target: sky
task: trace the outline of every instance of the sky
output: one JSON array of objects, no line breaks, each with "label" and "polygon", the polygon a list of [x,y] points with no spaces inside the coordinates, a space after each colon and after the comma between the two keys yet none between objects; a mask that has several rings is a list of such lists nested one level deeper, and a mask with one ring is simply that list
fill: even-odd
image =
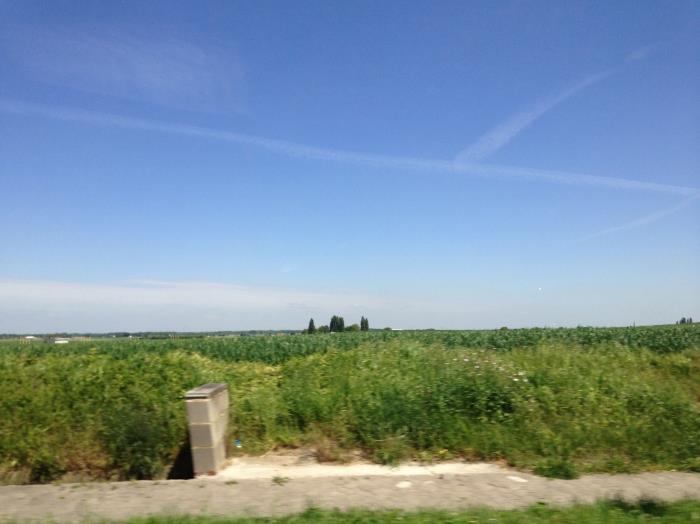
[{"label": "sky", "polygon": [[121,2],[0,0],[0,333],[302,329],[312,316],[317,326],[339,313],[348,325],[368,316],[371,327],[479,329],[500,327],[657,324],[700,315],[700,3],[692,1],[542,2],[295,1]]}]

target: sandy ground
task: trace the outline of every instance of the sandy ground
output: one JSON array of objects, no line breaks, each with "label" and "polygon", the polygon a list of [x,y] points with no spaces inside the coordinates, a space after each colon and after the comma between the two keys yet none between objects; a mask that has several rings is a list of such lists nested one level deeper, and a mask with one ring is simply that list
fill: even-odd
[{"label": "sandy ground", "polygon": [[573,480],[551,480],[491,464],[442,463],[430,466],[408,464],[393,468],[364,463],[345,465],[316,464],[304,457],[283,454],[263,457],[233,459],[229,467],[215,476],[184,480],[97,483],[0,487],[0,520],[76,522],[81,520],[122,519],[134,516],[159,515],[242,515],[273,516],[300,512],[311,506],[326,508],[398,508],[405,509],[432,508],[453,509],[474,506],[486,506],[506,509],[526,506],[541,502],[552,504],[590,503],[603,498],[621,497],[630,500],[645,498],[670,501],[686,498],[700,498],[700,474],[672,472],[645,473],[634,475],[592,475]]}]

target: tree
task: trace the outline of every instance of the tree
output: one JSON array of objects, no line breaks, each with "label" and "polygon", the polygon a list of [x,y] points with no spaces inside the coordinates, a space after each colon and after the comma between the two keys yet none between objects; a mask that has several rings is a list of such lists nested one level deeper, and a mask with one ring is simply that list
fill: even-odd
[{"label": "tree", "polygon": [[311,318],[309,322],[308,328],[307,331],[308,334],[312,334],[316,333],[316,329],[313,318]]},{"label": "tree", "polygon": [[333,332],[340,332],[344,331],[344,318],[336,315],[333,315],[330,322],[330,331]]},{"label": "tree", "polygon": [[686,318],[684,317],[682,317],[680,321],[680,324],[686,324]]},{"label": "tree", "polygon": [[355,323],[345,328],[345,331],[350,332],[358,332],[361,330],[360,325],[359,325]]},{"label": "tree", "polygon": [[363,331],[369,331],[369,328],[368,319],[367,319],[363,316],[361,317],[360,326],[360,330]]},{"label": "tree", "polygon": [[329,326],[327,325],[321,325],[317,330],[318,333],[329,333],[330,331]]}]

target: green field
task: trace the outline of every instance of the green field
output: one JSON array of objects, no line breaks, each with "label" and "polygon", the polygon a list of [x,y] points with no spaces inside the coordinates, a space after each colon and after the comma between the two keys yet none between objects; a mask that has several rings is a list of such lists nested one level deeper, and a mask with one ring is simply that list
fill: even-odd
[{"label": "green field", "polygon": [[231,395],[230,439],[241,438],[244,452],[258,453],[280,446],[315,445],[322,460],[343,460],[349,450],[359,449],[378,462],[390,463],[411,457],[429,461],[461,457],[472,460],[501,460],[548,476],[569,477],[592,471],[634,471],[659,469],[700,470],[700,325],[658,327],[389,332],[251,337],[93,340],[60,345],[14,340],[0,341],[0,479],[16,482],[46,482],[69,474],[92,478],[157,478],[164,475],[187,438],[183,394],[187,389],[211,381],[229,383]]}]

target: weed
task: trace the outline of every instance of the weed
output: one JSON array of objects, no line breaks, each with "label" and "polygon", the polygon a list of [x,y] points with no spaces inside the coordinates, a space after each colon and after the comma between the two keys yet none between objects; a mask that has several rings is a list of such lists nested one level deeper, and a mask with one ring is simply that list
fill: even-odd
[{"label": "weed", "polygon": [[279,476],[275,476],[271,479],[273,484],[281,486],[285,484],[290,480],[288,477]]},{"label": "weed", "polygon": [[534,469],[534,472],[539,475],[552,478],[567,479],[573,479],[579,476],[575,466],[569,461],[565,459],[548,459],[537,464]]}]

